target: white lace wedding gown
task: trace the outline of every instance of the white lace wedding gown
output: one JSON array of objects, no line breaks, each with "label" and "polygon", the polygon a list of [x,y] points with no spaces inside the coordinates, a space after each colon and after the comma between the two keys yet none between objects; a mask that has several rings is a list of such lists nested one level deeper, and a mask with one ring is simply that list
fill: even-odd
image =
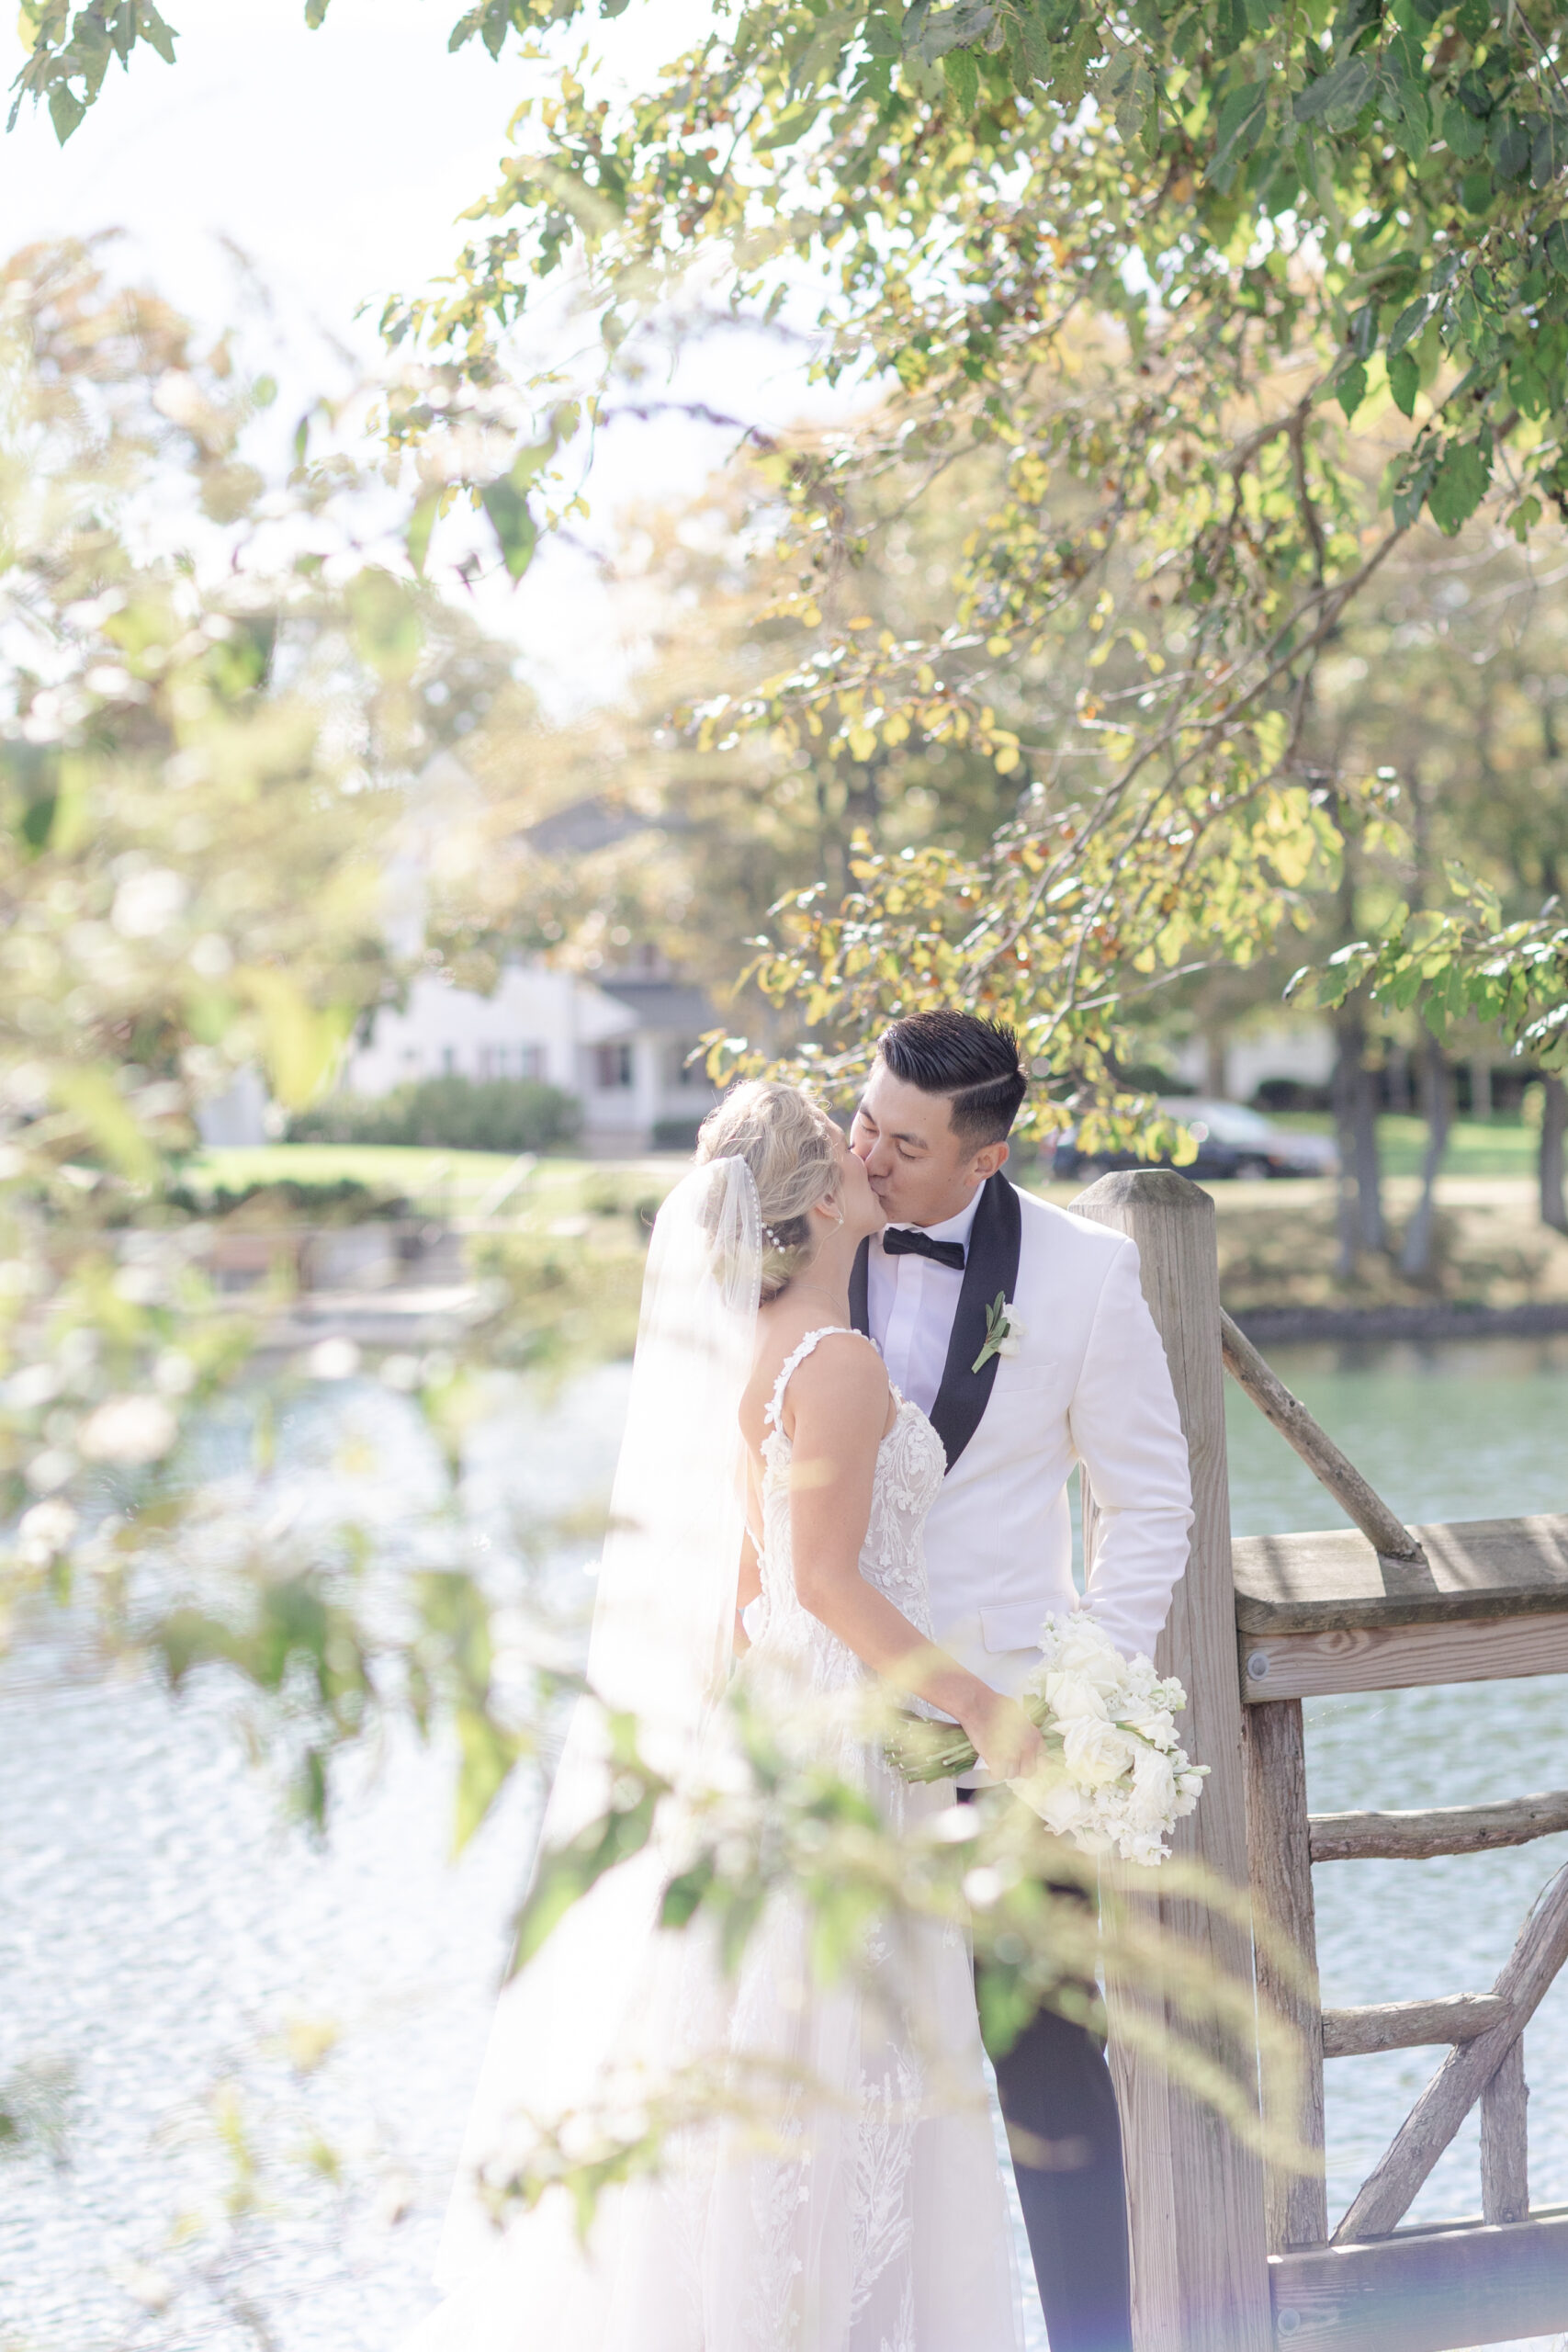
[{"label": "white lace wedding gown", "polygon": [[[733,1975],[725,1975],[701,1927],[662,1935],[632,2041],[665,2064],[728,2063],[745,2081],[776,2087],[772,2124],[743,2114],[678,2133],[657,2177],[611,2192],[602,2202],[584,2260],[568,2258],[564,2229],[540,2242],[547,2208],[525,2220],[485,2272],[418,2329],[407,2352],[1021,2352],[1021,2307],[964,1937],[932,1925],[873,1929],[858,1966],[829,1984],[813,1978],[808,1910],[787,1894],[775,1897]],[[908,1785],[824,1705],[825,1735],[812,1702],[854,1692],[867,1670],[797,1600],[794,1584],[784,1396],[794,1371],[835,1328],[809,1333],[783,1366],[771,1403],[763,1451],[761,1621],[740,1672],[763,1701],[781,1701],[808,1730],[809,1751],[863,1791],[893,1826],[908,1827],[954,1803],[950,1786]],[[894,1392],[896,1417],[879,1449],[861,1570],[923,1634],[931,1632],[921,1530],[944,1473],[943,1447],[924,1413]]]}]

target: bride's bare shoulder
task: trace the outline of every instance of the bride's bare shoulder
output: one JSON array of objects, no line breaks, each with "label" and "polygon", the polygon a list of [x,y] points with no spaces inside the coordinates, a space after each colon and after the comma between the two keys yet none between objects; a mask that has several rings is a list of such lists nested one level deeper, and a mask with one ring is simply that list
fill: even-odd
[{"label": "bride's bare shoulder", "polygon": [[756,1352],[746,1400],[746,1420],[761,1422],[774,1396],[783,1375],[789,1373],[783,1416],[787,1427],[794,1422],[794,1408],[802,1401],[823,1402],[835,1410],[851,1409],[860,1402],[882,1408],[890,1391],[886,1374],[874,1343],[852,1329],[811,1309],[812,1302],[785,1297],[764,1309],[759,1320]]}]

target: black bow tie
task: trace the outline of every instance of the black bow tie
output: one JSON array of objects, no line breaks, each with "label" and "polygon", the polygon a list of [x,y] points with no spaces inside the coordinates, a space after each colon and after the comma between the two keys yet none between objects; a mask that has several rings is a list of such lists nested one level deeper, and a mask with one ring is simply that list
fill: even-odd
[{"label": "black bow tie", "polygon": [[956,1241],[932,1239],[924,1230],[888,1226],[883,1233],[883,1248],[887,1256],[915,1255],[926,1258],[962,1273],[965,1264],[965,1252],[963,1245]]}]

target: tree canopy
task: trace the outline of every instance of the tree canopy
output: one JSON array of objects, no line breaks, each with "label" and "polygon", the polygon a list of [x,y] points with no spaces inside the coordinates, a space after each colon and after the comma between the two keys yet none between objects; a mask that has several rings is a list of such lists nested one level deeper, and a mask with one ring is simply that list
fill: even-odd
[{"label": "tree canopy", "polygon": [[[1423,513],[1450,535],[1487,507],[1523,540],[1568,512],[1564,13],[1542,5],[1147,5],[1090,11],[1078,1],[737,7],[634,96],[566,51],[581,13],[567,0],[485,0],[451,34],[515,56],[526,87],[511,153],[449,282],[391,306],[383,324],[423,371],[389,409],[392,441],[419,465],[418,554],[441,505],[465,490],[480,497],[514,573],[572,492],[561,458],[639,388],[669,337],[707,316],[795,322],[827,379],[878,396],[828,445],[763,451],[799,657],[696,722],[719,749],[755,730],[817,761],[861,766],[909,741],[972,748],[1028,796],[986,852],[862,857],[851,901],[798,908],[763,955],[761,979],[852,1062],[865,1023],[953,990],[1012,1016],[1071,1106],[1132,1112],[1112,1083],[1126,1005],[1201,957],[1244,962],[1270,947],[1335,867],[1344,812],[1377,826],[1399,815],[1376,776],[1329,774],[1314,729],[1314,667],[1363,591]],[[855,579],[893,507],[939,497],[952,465],[979,446],[996,453],[997,493],[960,562],[947,623],[908,635],[866,627]],[[22,80],[68,133],[100,90],[108,59],[171,38],[152,10],[28,0],[34,43]],[[599,321],[598,362],[517,384],[517,327],[561,285]],[[493,471],[474,478],[475,418]]]}]

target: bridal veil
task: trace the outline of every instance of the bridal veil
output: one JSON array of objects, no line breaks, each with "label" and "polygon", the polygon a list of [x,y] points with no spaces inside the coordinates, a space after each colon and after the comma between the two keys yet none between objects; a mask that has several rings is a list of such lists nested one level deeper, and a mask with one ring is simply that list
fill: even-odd
[{"label": "bridal veil", "polygon": [[[739,1409],[752,1363],[761,1277],[761,1221],[754,1182],[743,1160],[724,1158],[694,1170],[659,1212],[650,1244],[625,1430],[597,1586],[587,1665],[590,1695],[577,1703],[543,1821],[540,1852],[560,1848],[607,1808],[613,1771],[605,1736],[610,1713],[634,1715],[643,1758],[677,1786],[696,1768],[728,1680],[745,1509],[744,1455]],[[545,2344],[548,2285],[579,2268],[565,2198],[557,2194],[513,2225],[502,2247],[474,2186],[507,2174],[529,2143],[528,2117],[555,2118],[587,2107],[649,1973],[667,1862],[655,1843],[598,1881],[501,1994],[439,2256],[437,2284],[463,2290],[419,2330],[408,2349],[462,2345],[463,2352],[519,2341],[501,2322],[484,2278],[501,2264],[513,2278],[526,2239],[533,2340]]]}]

